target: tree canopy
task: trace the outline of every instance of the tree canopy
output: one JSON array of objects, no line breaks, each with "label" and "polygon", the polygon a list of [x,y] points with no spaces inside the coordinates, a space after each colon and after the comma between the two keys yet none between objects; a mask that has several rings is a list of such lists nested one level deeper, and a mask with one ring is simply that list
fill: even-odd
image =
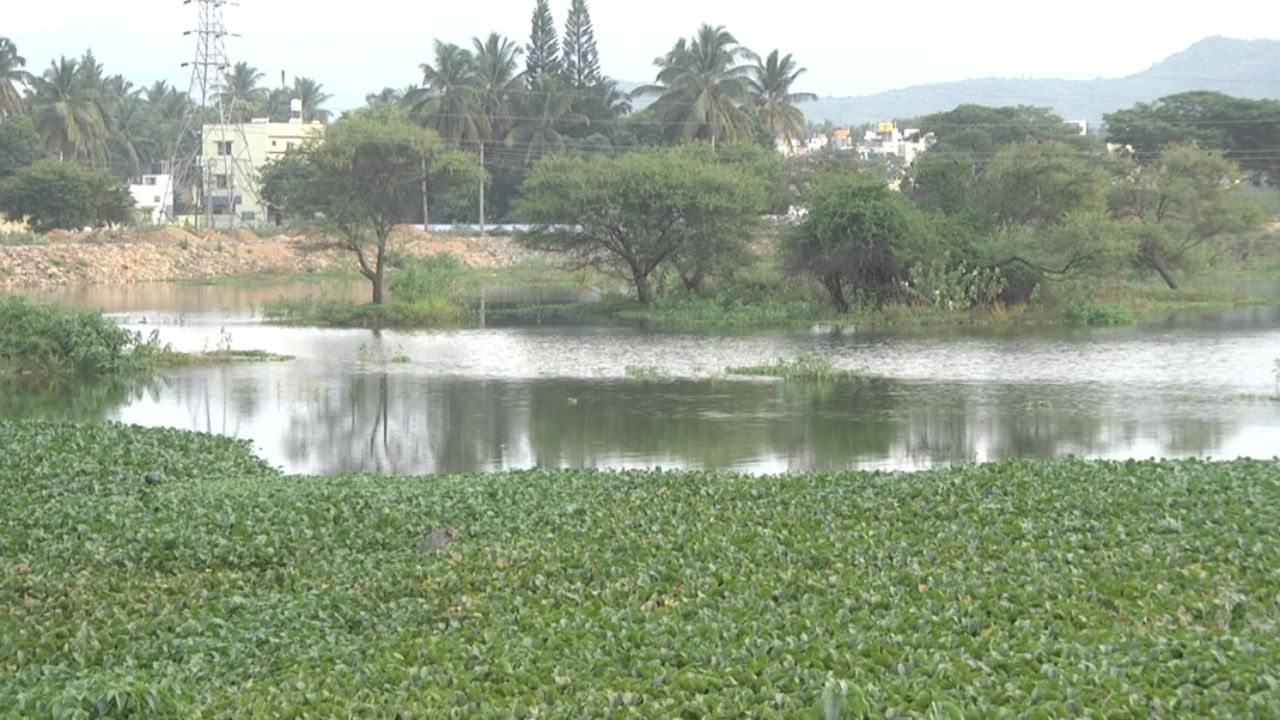
[{"label": "tree canopy", "polygon": [[651,279],[657,269],[683,253],[694,253],[701,242],[744,242],[766,201],[763,182],[726,163],[709,163],[697,148],[672,148],[638,151],[615,157],[578,158],[561,156],[548,157],[534,165],[524,182],[516,215],[535,226],[522,240],[532,247],[566,254],[582,263],[617,269],[629,279],[640,303],[648,303],[655,297]]}]

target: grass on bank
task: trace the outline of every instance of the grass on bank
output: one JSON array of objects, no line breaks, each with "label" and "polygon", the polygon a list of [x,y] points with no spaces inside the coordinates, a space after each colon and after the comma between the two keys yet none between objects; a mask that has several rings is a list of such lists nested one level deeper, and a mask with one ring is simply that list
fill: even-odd
[{"label": "grass on bank", "polygon": [[[0,526],[0,714],[18,717],[583,717],[799,717],[843,683],[847,717],[923,718],[940,708],[971,718],[1266,717],[1280,704],[1279,576],[1280,464],[1273,462],[1015,462],[906,474],[848,472],[759,478],[703,472],[533,471],[429,478],[281,477],[233,440],[164,429],[0,420],[0,503],[9,510]],[[443,526],[459,529],[458,540],[424,555],[417,551],[424,535]]]}]

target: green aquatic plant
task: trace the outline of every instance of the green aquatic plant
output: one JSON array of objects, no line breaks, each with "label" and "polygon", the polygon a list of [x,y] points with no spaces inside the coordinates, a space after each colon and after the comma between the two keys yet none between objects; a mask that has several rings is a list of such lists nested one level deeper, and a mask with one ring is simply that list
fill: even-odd
[{"label": "green aquatic plant", "polygon": [[837,369],[828,357],[815,354],[801,353],[789,360],[778,358],[774,363],[749,366],[733,366],[726,368],[726,373],[732,375],[767,377],[775,377],[792,380],[827,381],[854,377],[853,372]]},{"label": "green aquatic plant", "polygon": [[[0,420],[0,707],[0,717],[443,717],[452,716],[803,717],[827,707],[845,718],[1270,717],[1280,702],[1280,633],[1280,543],[1280,461],[1015,461],[910,473],[836,472],[757,477],[711,472],[553,470],[415,478],[281,476],[238,440],[166,429]],[[464,528],[450,543],[421,554],[424,536],[441,528]]]}]

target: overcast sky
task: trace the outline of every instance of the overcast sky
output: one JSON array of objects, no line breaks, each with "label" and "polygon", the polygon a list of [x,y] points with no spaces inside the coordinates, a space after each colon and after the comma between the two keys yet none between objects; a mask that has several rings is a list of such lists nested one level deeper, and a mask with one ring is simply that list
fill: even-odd
[{"label": "overcast sky", "polygon": [[[809,70],[796,88],[826,95],[858,95],[923,83],[989,76],[1086,78],[1120,76],[1139,71],[1209,35],[1243,38],[1280,37],[1280,2],[1240,0],[1194,3],[1183,0],[1087,0],[1044,2],[1029,0],[922,0],[894,3],[828,2],[787,4],[738,0],[588,0],[605,74],[624,81],[650,81],[653,59],[704,22],[725,25],[741,43],[763,54],[776,47],[792,54]],[[462,44],[494,30],[526,43],[533,0],[414,1],[410,0],[243,0],[224,11],[229,31],[242,35],[228,40],[231,61],[245,60],[267,74],[267,83],[279,83],[280,72],[315,77],[335,96],[329,108],[339,110],[362,104],[365,93],[420,81],[417,64],[430,60],[433,37]],[[194,55],[194,40],[181,35],[196,24],[195,5],[176,0],[60,0],[55,3],[6,0],[0,34],[12,38],[33,72],[41,72],[57,54],[76,55],[91,47],[109,72],[120,72],[139,86],[163,78],[186,88],[190,76],[178,66]],[[569,0],[551,0],[557,26],[562,29]]]}]

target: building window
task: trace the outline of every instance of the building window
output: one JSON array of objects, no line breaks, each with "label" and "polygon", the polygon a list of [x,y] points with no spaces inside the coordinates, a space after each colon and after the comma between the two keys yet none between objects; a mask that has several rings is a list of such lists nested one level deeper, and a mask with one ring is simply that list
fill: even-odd
[{"label": "building window", "polygon": [[272,139],[271,144],[273,147],[277,146],[277,141]]},{"label": "building window", "polygon": [[215,184],[215,189],[227,189],[229,185],[227,174],[218,174],[214,176]]},{"label": "building window", "polygon": [[294,149],[294,143],[292,142],[288,142],[287,145],[287,150],[291,150]]},{"label": "building window", "polygon": [[248,222],[252,222],[256,220],[256,213],[253,211],[243,211],[241,215],[242,221]]},{"label": "building window", "polygon": [[232,153],[232,141],[219,141],[216,143],[217,147],[217,154],[220,156],[230,156]]},{"label": "building window", "polygon": [[147,186],[152,186],[156,185],[156,177],[152,176],[144,176],[143,180],[143,184]]},{"label": "building window", "polygon": [[153,201],[154,202],[158,204],[161,200],[161,196],[154,196]]}]

